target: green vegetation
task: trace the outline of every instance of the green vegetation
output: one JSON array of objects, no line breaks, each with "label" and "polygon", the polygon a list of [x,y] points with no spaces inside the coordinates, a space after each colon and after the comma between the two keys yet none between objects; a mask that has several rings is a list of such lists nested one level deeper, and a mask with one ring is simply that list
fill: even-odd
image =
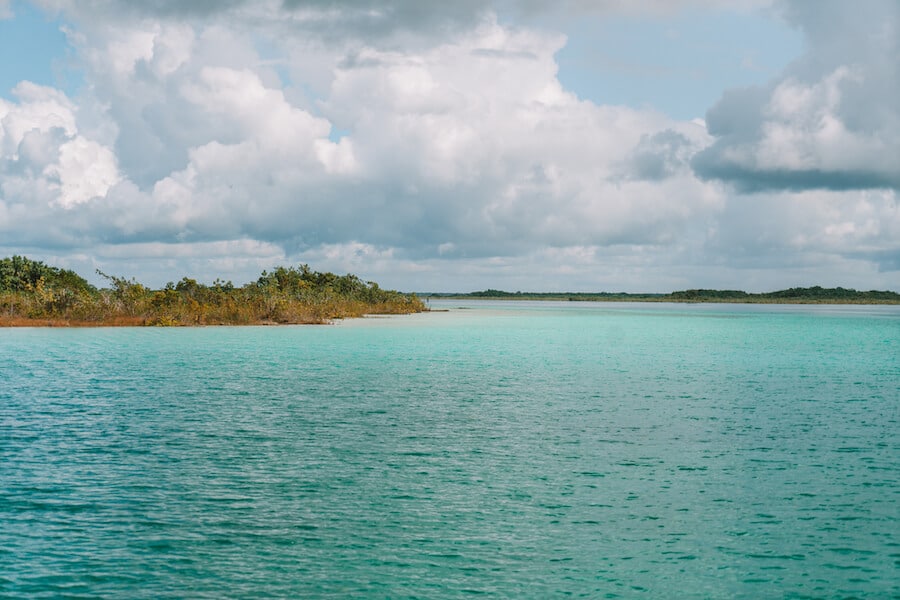
[{"label": "green vegetation", "polygon": [[834,288],[825,288],[816,286],[808,288],[795,288],[765,293],[751,293],[735,290],[694,289],[674,292],[667,294],[643,294],[602,292],[596,293],[551,293],[509,292],[492,289],[464,294],[429,294],[430,297],[441,298],[468,299],[549,300],[588,301],[669,302],[726,303],[778,303],[811,304],[825,303],[830,304],[900,304],[900,294],[892,291],[860,291],[840,287]]},{"label": "green vegetation", "polygon": [[21,325],[223,325],[325,323],[337,318],[359,317],[365,314],[404,314],[427,310],[417,296],[381,289],[375,282],[364,282],[354,275],[338,275],[313,271],[306,264],[299,267],[278,267],[270,272],[264,271],[257,280],[240,287],[217,279],[211,286],[186,277],[159,290],[151,289],[134,280],[97,272],[109,282],[109,287],[98,289],[72,271],[56,268],[18,255],[0,260],[0,326]]},{"label": "green vegetation", "polygon": [[826,288],[815,286],[807,288],[794,288],[764,293],[749,293],[742,291],[697,289],[674,292],[667,296],[666,301],[695,302],[731,302],[754,303],[788,303],[811,304],[823,303],[834,304],[900,304],[900,294],[892,291],[859,291],[842,287]]}]

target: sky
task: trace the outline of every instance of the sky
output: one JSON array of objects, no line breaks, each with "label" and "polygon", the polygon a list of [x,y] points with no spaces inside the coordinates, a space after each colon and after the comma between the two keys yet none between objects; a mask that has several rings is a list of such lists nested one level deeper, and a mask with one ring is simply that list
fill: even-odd
[{"label": "sky", "polygon": [[208,283],[219,278],[245,284],[272,266],[306,264],[319,271],[350,272],[394,290],[430,292],[482,290],[663,292],[693,288],[741,289],[756,292],[811,285],[900,290],[900,2],[823,0],[470,0],[439,3],[397,0],[0,0],[0,256],[19,254],[79,272],[98,284],[97,269],[157,287],[186,275]]}]

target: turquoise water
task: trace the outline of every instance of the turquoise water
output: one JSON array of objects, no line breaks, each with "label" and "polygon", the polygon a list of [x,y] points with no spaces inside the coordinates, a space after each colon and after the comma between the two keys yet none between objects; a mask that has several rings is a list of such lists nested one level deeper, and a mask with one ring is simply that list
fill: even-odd
[{"label": "turquoise water", "polygon": [[559,303],[446,303],[449,312],[347,321],[332,326],[174,329],[0,329],[0,597],[180,597],[530,597],[899,597],[900,577],[900,307],[789,307]]}]

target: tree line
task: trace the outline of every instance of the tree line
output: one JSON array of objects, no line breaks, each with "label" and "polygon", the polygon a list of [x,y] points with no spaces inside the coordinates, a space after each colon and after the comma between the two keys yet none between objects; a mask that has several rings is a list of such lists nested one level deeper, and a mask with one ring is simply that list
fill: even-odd
[{"label": "tree line", "polygon": [[159,289],[152,289],[133,279],[97,272],[108,284],[98,288],[73,271],[52,266],[21,256],[0,259],[0,325],[149,325],[164,326],[187,325],[305,324],[324,323],[340,318],[358,317],[367,314],[403,314],[424,311],[427,307],[414,295],[380,288],[377,283],[364,281],[352,274],[340,275],[312,270],[308,265],[278,267],[270,271],[263,271],[257,280],[240,286],[218,279],[209,286],[186,276]]},{"label": "tree line", "polygon": [[900,294],[892,291],[881,291],[877,290],[863,291],[843,287],[829,288],[818,286],[811,287],[797,287],[770,292],[758,293],[750,293],[738,290],[724,290],[696,289],[673,292],[668,296],[672,301],[715,302],[793,303],[900,303]]},{"label": "tree line", "polygon": [[751,293],[739,290],[693,289],[662,293],[586,292],[511,292],[494,289],[489,289],[463,294],[429,294],[431,298],[456,298],[526,300],[610,301],[672,302],[749,303],[795,303],[900,304],[900,296],[897,292],[876,290],[864,291],[840,287],[832,288],[814,287],[797,287],[765,293]]}]

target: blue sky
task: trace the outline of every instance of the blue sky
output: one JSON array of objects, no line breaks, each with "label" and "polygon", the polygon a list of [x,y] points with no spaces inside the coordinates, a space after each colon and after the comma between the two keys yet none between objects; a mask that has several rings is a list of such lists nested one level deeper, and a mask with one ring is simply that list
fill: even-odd
[{"label": "blue sky", "polygon": [[725,287],[760,291],[803,284],[900,289],[900,110],[897,106],[900,8],[893,0],[873,0],[862,10],[836,0],[810,4],[791,0],[586,1],[464,0],[444,7],[406,0],[230,2],[0,1],[0,254],[24,254],[88,274],[99,268],[159,285],[175,276],[246,281],[272,265],[305,262],[317,268],[353,273],[402,290],[439,291],[483,289],[664,291],[694,287]]},{"label": "blue sky", "polygon": [[631,15],[577,20],[565,28],[569,43],[558,53],[561,82],[580,96],[598,103],[651,106],[677,119],[702,118],[707,110],[727,88],[765,84],[802,52],[801,34],[773,15],[728,12],[724,10],[702,11],[695,8],[665,18]]},{"label": "blue sky", "polygon": [[7,57],[0,62],[0,96],[9,98],[11,89],[20,81],[27,80],[44,85],[62,86],[71,92],[73,83],[77,85],[78,77],[66,70],[67,56],[69,49],[65,34],[61,31],[62,23],[32,5],[22,2],[18,2],[10,7],[13,12],[10,18],[0,19],[0,56]]}]

